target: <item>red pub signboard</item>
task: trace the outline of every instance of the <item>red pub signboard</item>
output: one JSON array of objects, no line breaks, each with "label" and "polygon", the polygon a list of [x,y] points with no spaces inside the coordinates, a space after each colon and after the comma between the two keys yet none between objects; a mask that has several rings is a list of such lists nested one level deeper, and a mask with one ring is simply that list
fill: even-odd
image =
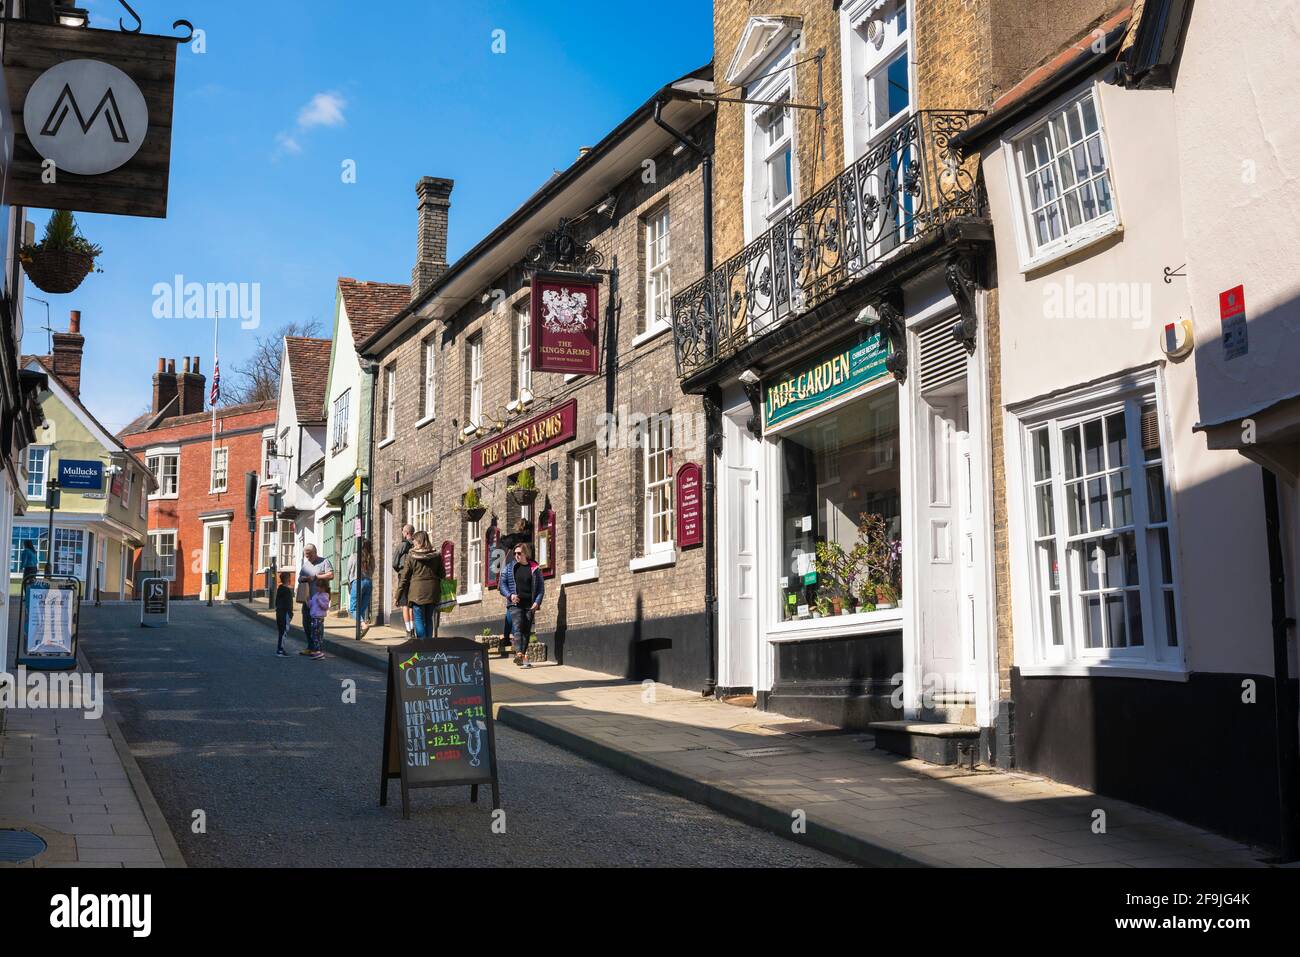
[{"label": "red pub signboard", "polygon": [[676,478],[677,547],[682,549],[701,546],[704,538],[703,519],[702,470],[698,464],[686,463],[679,468]]},{"label": "red pub signboard", "polygon": [[551,448],[575,439],[577,428],[577,400],[573,399],[563,405],[533,418],[473,448],[471,460],[471,476],[475,481],[500,471]]},{"label": "red pub signboard", "polygon": [[531,360],[534,371],[593,375],[599,372],[598,340],[599,284],[587,278],[558,274],[538,273],[532,279],[531,320]]}]

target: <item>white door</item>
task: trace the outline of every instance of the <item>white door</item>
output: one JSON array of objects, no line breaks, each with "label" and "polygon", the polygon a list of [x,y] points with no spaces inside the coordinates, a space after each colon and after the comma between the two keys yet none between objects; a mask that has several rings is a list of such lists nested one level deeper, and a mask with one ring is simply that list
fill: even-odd
[{"label": "white door", "polygon": [[973,530],[971,526],[970,463],[969,437],[965,426],[964,397],[931,395],[922,399],[921,410],[926,419],[921,514],[924,582],[921,597],[921,688],[944,693],[969,693],[974,691],[972,666],[973,642],[968,635],[973,619],[968,598],[973,589]]},{"label": "white door", "polygon": [[727,603],[727,624],[721,640],[728,643],[727,674],[722,677],[723,686],[754,688],[756,679],[757,635],[758,614],[757,603],[758,582],[757,527],[757,472],[750,468],[728,467],[726,495],[728,506],[725,538],[720,544],[719,563],[723,571],[724,599]]}]

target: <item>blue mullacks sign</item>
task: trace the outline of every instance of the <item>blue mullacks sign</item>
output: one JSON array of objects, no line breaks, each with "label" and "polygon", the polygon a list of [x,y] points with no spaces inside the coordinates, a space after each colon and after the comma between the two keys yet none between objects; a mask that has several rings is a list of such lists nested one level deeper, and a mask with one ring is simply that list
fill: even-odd
[{"label": "blue mullacks sign", "polygon": [[64,490],[102,491],[104,482],[104,464],[99,461],[60,460],[59,465],[59,484]]}]

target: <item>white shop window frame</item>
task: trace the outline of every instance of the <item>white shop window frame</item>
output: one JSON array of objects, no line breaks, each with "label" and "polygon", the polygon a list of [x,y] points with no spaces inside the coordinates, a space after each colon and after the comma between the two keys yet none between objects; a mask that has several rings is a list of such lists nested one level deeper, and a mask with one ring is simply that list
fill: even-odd
[{"label": "white shop window frame", "polygon": [[[1013,595],[1030,595],[1030,601],[1013,600],[1013,628],[1016,666],[1023,676],[1131,677],[1185,681],[1190,677],[1186,661],[1188,636],[1183,617],[1177,487],[1172,429],[1168,417],[1163,367],[1157,366],[1126,373],[1042,400],[1007,409],[1007,453],[1008,535]],[[1109,656],[1094,649],[1080,654],[1080,637],[1065,618],[1074,613],[1066,606],[1072,595],[1066,584],[1066,555],[1058,554],[1062,578],[1062,614],[1065,643],[1055,648],[1042,625],[1044,611],[1034,567],[1034,513],[1031,432],[1046,424],[1052,428],[1053,470],[1063,468],[1060,447],[1060,424],[1090,419],[1136,402],[1140,413],[1141,404],[1155,402],[1164,475],[1177,646],[1170,648],[1164,635],[1155,633],[1149,605],[1161,592],[1160,584],[1151,582],[1152,562],[1143,563],[1143,625],[1145,634],[1141,657],[1130,648]],[[1134,520],[1147,514],[1145,470],[1141,457],[1133,458],[1134,445],[1140,452],[1140,434],[1129,428],[1128,438],[1132,476]],[[1058,530],[1065,527],[1065,497],[1055,494],[1054,512]]]},{"label": "white shop window frame", "polygon": [[[1008,180],[1008,192],[1019,261],[1019,271],[1024,274],[1042,269],[1111,237],[1123,233],[1122,201],[1116,175],[1102,93],[1104,85],[1095,79],[1091,79],[1055,99],[1050,105],[1002,135],[1000,147]],[[1080,101],[1091,93],[1098,120],[1100,136],[1105,150],[1106,170],[1109,179],[1112,204],[1110,212],[1079,227],[1042,247],[1037,247],[1031,235],[1029,207],[1019,148],[1029,135],[1067,107]]]},{"label": "white shop window frame", "polygon": [[[902,631],[909,615],[908,594],[909,576],[905,565],[903,593],[895,608],[835,616],[829,618],[782,621],[778,615],[779,591],[775,583],[783,566],[781,532],[783,523],[780,494],[761,495],[759,525],[763,535],[758,607],[761,632],[769,642],[797,641]],[[822,419],[853,403],[873,397],[887,390],[896,390],[899,405],[900,457],[906,464],[910,455],[909,438],[908,392],[891,375],[884,375],[847,394],[774,426],[764,428],[761,452],[761,482],[769,489],[781,489],[783,464],[779,443],[790,430]],[[900,471],[900,501],[905,532],[911,527],[910,513],[909,471],[905,464]],[[908,561],[908,550],[914,546],[905,538],[903,542],[904,563]]]}]

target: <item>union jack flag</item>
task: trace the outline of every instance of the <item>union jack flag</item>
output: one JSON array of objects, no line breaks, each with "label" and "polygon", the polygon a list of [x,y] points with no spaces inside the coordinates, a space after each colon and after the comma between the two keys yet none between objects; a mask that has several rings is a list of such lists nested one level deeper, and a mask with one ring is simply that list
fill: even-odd
[{"label": "union jack flag", "polygon": [[210,392],[210,406],[214,407],[218,404],[220,397],[220,382],[219,359],[215,359],[214,364],[213,377]]}]

